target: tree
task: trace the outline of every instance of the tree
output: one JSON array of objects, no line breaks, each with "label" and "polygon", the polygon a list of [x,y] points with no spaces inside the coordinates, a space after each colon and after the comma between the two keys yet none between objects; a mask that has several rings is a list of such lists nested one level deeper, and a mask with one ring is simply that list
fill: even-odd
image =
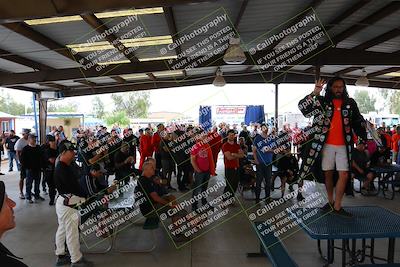
[{"label": "tree", "polygon": [[394,114],[400,114],[400,92],[398,91],[392,90],[391,94],[390,95],[390,112]]},{"label": "tree", "polygon": [[105,122],[106,120],[107,125],[112,126],[110,125],[116,124],[120,125],[122,127],[126,126],[131,122],[124,111],[118,111],[120,112],[115,112],[105,117]]},{"label": "tree", "polygon": [[116,94],[112,94],[111,97],[114,103],[114,111],[116,112],[125,111],[127,116],[131,118],[147,118],[148,112],[150,105],[150,94],[147,92],[130,92],[128,93]]},{"label": "tree", "polygon": [[104,104],[100,97],[99,96],[95,96],[92,100],[92,109],[95,116],[100,119],[104,117],[105,113],[104,108]]},{"label": "tree", "polygon": [[390,113],[396,114],[400,114],[400,92],[396,90],[384,89],[380,89],[379,91],[381,96],[386,100],[390,100],[386,102],[388,102]]},{"label": "tree", "polygon": [[25,105],[15,101],[10,95],[9,93],[4,93],[3,89],[0,96],[0,111],[13,115],[20,115],[25,114]]},{"label": "tree", "polygon": [[48,112],[77,112],[78,108],[78,104],[75,102],[70,102],[66,101],[68,102],[59,103],[55,102],[51,103],[48,103]]},{"label": "tree", "polygon": [[356,100],[358,106],[361,113],[368,113],[372,111],[376,111],[375,106],[376,99],[368,94],[368,91],[361,90],[357,90],[354,95],[354,99]]}]

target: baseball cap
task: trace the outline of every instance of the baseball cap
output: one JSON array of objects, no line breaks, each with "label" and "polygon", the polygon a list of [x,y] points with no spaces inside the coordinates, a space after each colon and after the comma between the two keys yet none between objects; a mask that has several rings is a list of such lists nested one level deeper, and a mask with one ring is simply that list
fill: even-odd
[{"label": "baseball cap", "polygon": [[31,133],[28,135],[28,139],[29,138],[35,139],[37,136],[35,134]]},{"label": "baseball cap", "polygon": [[5,185],[3,181],[0,181],[0,211],[1,213],[1,209],[2,209],[5,198]]},{"label": "baseball cap", "polygon": [[22,129],[21,134],[29,134],[30,133],[30,129]]}]

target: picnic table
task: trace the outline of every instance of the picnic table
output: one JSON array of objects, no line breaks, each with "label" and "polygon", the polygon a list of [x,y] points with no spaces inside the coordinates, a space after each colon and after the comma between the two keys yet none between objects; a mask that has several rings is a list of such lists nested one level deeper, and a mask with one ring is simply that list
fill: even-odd
[{"label": "picnic table", "polygon": [[[345,218],[329,213],[323,213],[319,208],[314,208],[306,209],[307,213],[317,209],[316,215],[306,220],[297,217],[297,209],[289,211],[295,217],[299,218],[300,225],[304,230],[312,239],[316,239],[318,243],[318,252],[328,265],[334,263],[334,249],[338,249],[342,251],[342,266],[350,265],[351,266],[359,262],[364,262],[365,258],[369,257],[372,264],[375,264],[375,260],[381,260],[390,263],[394,263],[395,239],[400,237],[400,215],[393,212],[385,208],[377,206],[359,206],[355,207],[345,207],[346,210],[353,214],[353,218]],[[387,259],[381,258],[374,255],[375,243],[375,239],[388,239]],[[323,255],[321,247],[321,240],[327,240],[327,252],[326,256]],[[361,240],[361,249],[356,250],[357,240]],[[341,247],[335,247],[335,240],[341,240]],[[348,264],[347,262],[347,255],[351,256]],[[365,244],[367,240],[370,240],[370,245]],[[370,248],[370,255],[365,251]],[[300,208],[303,215],[305,209]],[[351,247],[350,240],[352,241]]]},{"label": "picnic table", "polygon": [[[384,197],[393,200],[395,196],[395,186],[400,186],[400,181],[397,181],[395,175],[400,172],[400,165],[394,164],[390,164],[392,165],[377,167],[373,167],[372,166],[371,171],[375,172],[378,176],[378,194],[380,190],[382,190]],[[389,198],[389,186],[391,189],[392,193]]]}]

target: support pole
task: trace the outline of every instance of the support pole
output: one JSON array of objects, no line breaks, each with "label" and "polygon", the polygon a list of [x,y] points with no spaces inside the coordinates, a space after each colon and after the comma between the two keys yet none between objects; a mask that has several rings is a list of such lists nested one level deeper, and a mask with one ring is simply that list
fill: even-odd
[{"label": "support pole", "polygon": [[44,144],[46,141],[46,136],[47,118],[47,99],[40,99],[39,102],[39,119],[40,137],[40,144]]},{"label": "support pole", "polygon": [[33,109],[34,118],[35,128],[35,134],[37,135],[39,134],[38,121],[37,117],[36,104],[36,100],[35,93],[32,93]]},{"label": "support pole", "polygon": [[278,99],[279,89],[279,85],[277,82],[275,85],[275,121],[274,119],[276,130],[278,131],[279,128],[277,127],[279,126],[278,123]]},{"label": "support pole", "polygon": [[316,66],[315,64],[315,80],[317,81],[320,77],[320,71],[321,67],[318,63]]}]

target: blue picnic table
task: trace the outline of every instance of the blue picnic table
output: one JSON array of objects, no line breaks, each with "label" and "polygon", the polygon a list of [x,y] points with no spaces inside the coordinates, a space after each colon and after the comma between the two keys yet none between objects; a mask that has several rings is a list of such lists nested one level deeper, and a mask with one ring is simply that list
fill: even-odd
[{"label": "blue picnic table", "polygon": [[[400,181],[397,181],[395,177],[397,173],[400,173],[400,165],[394,164],[390,164],[392,165],[377,167],[373,167],[372,166],[371,171],[375,172],[378,176],[378,188],[377,192],[378,194],[380,190],[382,190],[384,197],[393,200],[395,196],[395,186],[400,186]],[[389,197],[389,188],[391,188],[392,193]]]},{"label": "blue picnic table", "polygon": [[[342,266],[346,266],[347,262],[347,254],[349,254],[351,266],[359,262],[364,262],[365,258],[369,256],[371,263],[375,264],[375,260],[381,260],[390,263],[394,263],[395,239],[400,237],[400,215],[382,207],[376,206],[359,206],[355,207],[345,207],[346,210],[353,214],[353,218],[345,218],[329,213],[323,213],[319,208],[299,209],[288,210],[296,219],[307,234],[313,239],[318,240],[318,251],[328,265],[334,263],[334,249],[338,249],[342,251]],[[386,259],[381,258],[374,255],[375,244],[374,243],[375,239],[388,239],[388,250]],[[327,240],[327,256],[323,255],[321,247],[321,240]],[[296,216],[299,214],[312,213],[313,211],[317,214],[303,221],[302,216]],[[357,240],[361,240],[361,249],[356,250]],[[341,247],[335,247],[335,240],[341,240]],[[370,254],[366,253],[367,248],[370,248]],[[370,245],[365,244],[367,240],[370,240]],[[350,240],[352,241],[351,247]],[[301,212],[296,211],[301,210]]]}]

